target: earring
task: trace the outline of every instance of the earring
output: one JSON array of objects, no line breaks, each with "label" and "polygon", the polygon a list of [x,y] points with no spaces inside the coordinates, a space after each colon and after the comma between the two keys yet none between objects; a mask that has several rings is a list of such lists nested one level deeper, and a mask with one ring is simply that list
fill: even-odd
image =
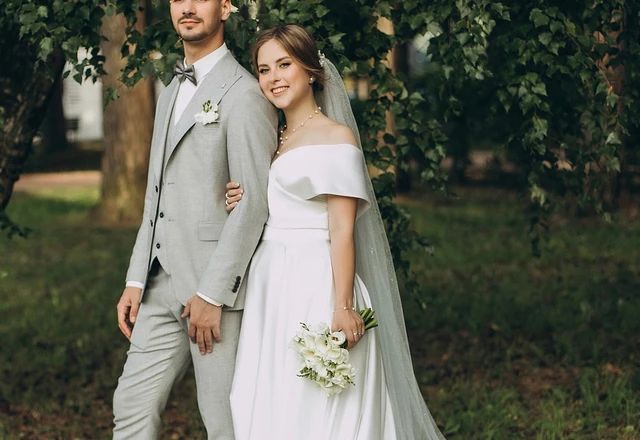
[{"label": "earring", "polygon": [[315,78],[314,77],[310,77],[309,82],[309,84],[312,84],[315,80]]}]

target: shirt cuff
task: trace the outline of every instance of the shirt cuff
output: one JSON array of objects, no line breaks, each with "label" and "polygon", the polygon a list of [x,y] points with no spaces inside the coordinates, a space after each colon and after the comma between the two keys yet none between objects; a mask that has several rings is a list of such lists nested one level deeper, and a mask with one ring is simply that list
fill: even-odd
[{"label": "shirt cuff", "polygon": [[126,287],[135,287],[144,290],[144,284],[136,281],[127,281],[126,283]]},{"label": "shirt cuff", "polygon": [[198,296],[202,299],[211,304],[218,307],[222,307],[223,305],[223,304],[216,301],[201,293],[202,292],[197,292],[197,296]]}]

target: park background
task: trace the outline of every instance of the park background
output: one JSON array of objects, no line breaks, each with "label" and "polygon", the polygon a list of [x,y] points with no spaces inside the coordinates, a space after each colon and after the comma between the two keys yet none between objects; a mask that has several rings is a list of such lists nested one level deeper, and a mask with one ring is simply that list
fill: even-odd
[{"label": "park background", "polygon": [[[227,25],[227,43],[244,63],[257,28],[283,22],[303,23],[318,39],[321,50],[337,64],[350,91],[402,286],[406,319],[417,378],[435,419],[448,439],[640,439],[640,264],[638,212],[640,156],[636,141],[639,127],[640,4],[629,0],[550,1],[420,0],[237,1],[239,9]],[[124,361],[127,342],[117,329],[115,311],[141,211],[157,83],[166,83],[181,51],[168,19],[168,2],[83,0],[73,1],[6,0],[0,13],[0,318],[0,439],[89,439],[110,438],[112,393]],[[65,117],[63,77],[96,84],[108,105],[102,116],[102,139],[89,141],[77,137],[81,112]],[[193,380],[189,372],[172,393],[164,420],[163,439],[205,438],[195,400]]]}]

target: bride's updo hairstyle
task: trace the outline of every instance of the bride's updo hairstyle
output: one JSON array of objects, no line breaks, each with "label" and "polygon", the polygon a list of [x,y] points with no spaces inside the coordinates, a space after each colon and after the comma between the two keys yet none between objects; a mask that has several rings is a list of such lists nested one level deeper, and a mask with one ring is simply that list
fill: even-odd
[{"label": "bride's updo hairstyle", "polygon": [[314,92],[322,91],[324,87],[325,76],[323,68],[320,64],[318,50],[315,41],[309,33],[301,26],[294,24],[284,24],[260,32],[254,45],[252,51],[252,62],[254,70],[257,72],[257,61],[259,49],[268,41],[274,40],[280,44],[285,50],[309,75],[315,79],[312,85]]}]

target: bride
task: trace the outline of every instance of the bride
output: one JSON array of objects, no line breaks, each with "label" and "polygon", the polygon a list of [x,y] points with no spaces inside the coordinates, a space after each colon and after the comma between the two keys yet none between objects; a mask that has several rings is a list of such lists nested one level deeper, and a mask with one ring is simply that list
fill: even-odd
[{"label": "bride", "polygon": [[[281,440],[428,440],[443,439],[425,404],[414,376],[395,274],[383,225],[360,145],[359,135],[342,80],[334,66],[318,53],[315,42],[305,29],[297,25],[284,25],[261,32],[253,49],[253,63],[263,92],[270,102],[283,111],[287,124],[281,130],[278,149],[271,165],[268,187],[269,218],[249,269],[246,301],[231,395],[232,413],[236,440]],[[313,325],[324,322],[334,331],[343,331],[348,344],[349,362],[357,371],[353,384],[332,397],[311,381],[298,376],[301,366],[297,353],[288,344],[299,330],[301,322]],[[379,327],[365,331],[363,319],[357,311],[368,307],[375,309]],[[229,210],[233,208],[241,196],[241,189],[231,191]]]}]

